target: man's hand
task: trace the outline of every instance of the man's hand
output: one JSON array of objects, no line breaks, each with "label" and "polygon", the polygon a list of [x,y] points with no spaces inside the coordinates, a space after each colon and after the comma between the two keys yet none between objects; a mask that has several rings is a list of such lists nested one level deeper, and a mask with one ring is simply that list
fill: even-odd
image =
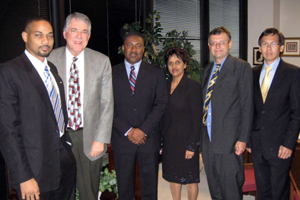
[{"label": "man's hand", "polygon": [[127,136],[129,140],[133,143],[138,145],[143,144],[145,144],[146,138],[145,134],[146,136],[146,134],[138,128],[133,128],[128,132]]},{"label": "man's hand", "polygon": [[38,184],[34,178],[30,179],[30,180],[20,183],[20,187],[21,191],[22,199],[31,200],[38,200],[40,199],[39,195],[40,195],[39,187]]},{"label": "man's hand", "polygon": [[185,155],[185,159],[190,159],[194,156],[194,152],[187,150],[186,149]]},{"label": "man's hand", "polygon": [[278,157],[282,159],[288,159],[292,154],[292,150],[289,149],[281,145],[279,148]]},{"label": "man's hand", "polygon": [[250,153],[252,153],[251,148],[246,148],[246,150]]},{"label": "man's hand", "polygon": [[235,154],[237,155],[241,155],[245,150],[246,146],[246,142],[237,141],[235,147]]},{"label": "man's hand", "polygon": [[91,152],[88,154],[92,157],[96,157],[100,155],[104,150],[104,143],[96,141],[93,141],[91,149]]}]

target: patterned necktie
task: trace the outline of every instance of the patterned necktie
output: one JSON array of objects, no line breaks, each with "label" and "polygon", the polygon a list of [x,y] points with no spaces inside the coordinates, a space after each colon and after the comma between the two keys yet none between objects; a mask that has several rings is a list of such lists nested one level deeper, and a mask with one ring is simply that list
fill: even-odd
[{"label": "patterned necktie", "polygon": [[207,91],[204,104],[204,109],[203,114],[204,112],[203,119],[203,124],[206,125],[206,121],[207,117],[209,104],[211,99],[211,97],[213,90],[215,84],[219,74],[219,71],[221,64],[217,64],[216,67],[215,71],[214,71],[210,81],[209,80],[209,84],[207,88]]},{"label": "patterned necktie", "polygon": [[46,77],[45,83],[48,93],[53,109],[54,114],[57,122],[60,133],[60,135],[61,137],[64,133],[64,128],[65,126],[63,113],[61,105],[61,100],[59,96],[59,94],[53,84],[53,82],[50,73],[48,69],[48,66],[45,66],[44,72],[44,76]]},{"label": "patterned necktie", "polygon": [[81,109],[80,92],[79,72],[77,67],[75,63],[76,62],[78,58],[74,57],[73,60],[70,70],[69,86],[68,95],[69,95],[68,102],[68,117],[69,115],[68,123],[68,127],[69,127],[74,130],[77,130],[82,123]]},{"label": "patterned necktie", "polygon": [[269,88],[271,79],[270,78],[270,72],[272,69],[269,65],[268,67],[267,65],[265,74],[261,87],[261,91],[263,99],[263,102],[264,104],[268,93]]},{"label": "patterned necktie", "polygon": [[130,85],[132,92],[133,95],[135,91],[136,78],[136,75],[134,69],[135,71],[135,67],[133,66],[131,66],[131,69],[129,79]]}]

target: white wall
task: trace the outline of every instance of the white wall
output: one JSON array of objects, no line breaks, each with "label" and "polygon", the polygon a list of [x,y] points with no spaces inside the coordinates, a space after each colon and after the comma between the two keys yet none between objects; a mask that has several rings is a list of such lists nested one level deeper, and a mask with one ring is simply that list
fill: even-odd
[{"label": "white wall", "polygon": [[[263,30],[270,27],[274,27],[279,29],[283,33],[285,37],[300,37],[300,0],[248,0],[248,62],[253,66],[253,47],[258,47],[257,41],[259,36]],[[295,65],[300,66],[300,57],[283,57],[284,60]]]}]

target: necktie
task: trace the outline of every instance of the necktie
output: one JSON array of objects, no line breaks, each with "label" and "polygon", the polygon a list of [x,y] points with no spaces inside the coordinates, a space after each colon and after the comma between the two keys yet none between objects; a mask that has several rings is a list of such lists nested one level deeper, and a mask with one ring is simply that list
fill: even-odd
[{"label": "necktie", "polygon": [[45,66],[44,72],[44,76],[46,77],[45,83],[48,93],[53,109],[54,114],[57,122],[60,133],[60,135],[61,137],[64,133],[64,128],[65,126],[63,113],[61,105],[61,100],[59,96],[59,94],[53,84],[53,82],[50,73],[48,69],[48,66]]},{"label": "necktie", "polygon": [[265,102],[268,92],[270,84],[270,71],[273,69],[269,66],[266,67],[266,71],[261,87],[261,91],[263,99],[263,103],[265,103]]},{"label": "necktie", "polygon": [[211,97],[213,90],[215,84],[219,74],[219,71],[221,64],[217,64],[215,71],[214,71],[210,81],[209,80],[209,84],[207,88],[207,91],[204,103],[204,109],[203,114],[204,112],[203,119],[203,124],[206,125],[206,120],[208,112],[209,102],[210,104]]},{"label": "necktie", "polygon": [[76,62],[78,58],[74,57],[73,60],[70,70],[69,86],[68,95],[69,95],[68,102],[68,114],[69,118],[68,121],[68,125],[71,129],[76,130],[77,130],[82,123],[81,109],[80,94],[80,90],[79,73],[78,69],[75,63]]},{"label": "necktie", "polygon": [[131,66],[131,69],[129,79],[131,90],[133,95],[135,91],[136,78],[136,75],[134,69],[135,71],[135,67],[133,66]]}]

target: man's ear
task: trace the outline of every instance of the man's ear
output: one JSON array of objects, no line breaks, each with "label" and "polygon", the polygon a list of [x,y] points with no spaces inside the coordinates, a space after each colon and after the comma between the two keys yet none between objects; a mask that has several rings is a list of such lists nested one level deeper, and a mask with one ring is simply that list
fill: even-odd
[{"label": "man's ear", "polygon": [[28,37],[28,33],[24,31],[23,31],[21,35],[24,42],[27,43]]}]

